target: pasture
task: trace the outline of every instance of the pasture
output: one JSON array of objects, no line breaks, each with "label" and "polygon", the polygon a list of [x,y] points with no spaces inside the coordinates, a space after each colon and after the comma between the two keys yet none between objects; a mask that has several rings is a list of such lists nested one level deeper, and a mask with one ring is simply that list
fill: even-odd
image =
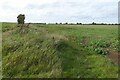
[{"label": "pasture", "polygon": [[119,42],[118,41],[118,26],[116,25],[56,25],[48,24],[44,25],[40,24],[31,24],[28,28],[24,28],[24,32],[20,34],[19,28],[18,26],[17,28],[15,23],[3,23],[2,28],[2,61],[3,77],[7,77],[18,78],[18,77],[25,78],[74,78],[117,78],[118,76],[118,54],[117,54]]}]

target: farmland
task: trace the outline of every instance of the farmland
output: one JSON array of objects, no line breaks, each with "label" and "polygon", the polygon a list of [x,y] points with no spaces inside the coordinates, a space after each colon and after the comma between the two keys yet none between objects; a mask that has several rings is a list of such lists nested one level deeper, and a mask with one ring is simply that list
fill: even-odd
[{"label": "farmland", "polygon": [[40,24],[31,24],[28,28],[24,28],[22,34],[20,31],[18,26],[17,28],[15,23],[3,23],[2,30],[2,61],[3,77],[10,77],[19,78],[17,77],[26,78],[78,78],[117,78],[118,76],[118,53],[117,55],[118,47],[118,26],[116,25],[56,25],[48,24],[44,25]]}]

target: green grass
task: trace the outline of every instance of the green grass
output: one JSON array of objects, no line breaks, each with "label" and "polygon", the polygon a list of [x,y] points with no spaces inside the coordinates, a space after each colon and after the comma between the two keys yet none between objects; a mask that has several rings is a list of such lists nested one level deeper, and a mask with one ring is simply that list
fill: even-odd
[{"label": "green grass", "polygon": [[0,80],[2,77],[2,23],[0,21]]},{"label": "green grass", "polygon": [[[2,51],[3,59],[2,57],[3,63],[3,77],[13,77],[18,78],[16,77],[27,78],[25,77],[34,78],[81,78],[111,78],[117,78],[118,76],[118,68],[117,64],[112,63],[111,60],[106,57],[106,55],[99,54],[95,51],[93,47],[97,44],[94,42],[101,40],[105,41],[105,43],[99,43],[103,45],[103,46],[97,46],[97,48],[106,48],[106,47],[103,47],[104,45],[109,44],[107,48],[111,48],[116,51],[117,51],[117,45],[118,47],[117,38],[118,37],[117,30],[117,26],[115,25],[44,25],[34,24],[30,25],[30,28],[26,29],[25,27],[25,32],[20,34],[19,27],[16,27],[16,24],[10,23],[3,23],[3,40]],[[95,43],[95,44],[91,45],[91,43]],[[92,47],[93,49],[90,48]]]}]

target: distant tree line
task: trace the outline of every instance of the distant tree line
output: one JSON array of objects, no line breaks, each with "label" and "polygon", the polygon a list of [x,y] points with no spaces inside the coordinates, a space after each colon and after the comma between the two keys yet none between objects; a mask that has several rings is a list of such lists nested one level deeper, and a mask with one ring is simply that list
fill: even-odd
[{"label": "distant tree line", "polygon": [[[109,24],[111,23],[107,24],[109,23],[94,23],[96,22],[88,23],[77,23],[79,22],[75,23],[69,23],[65,22],[67,23],[30,23],[33,24],[43,24],[41,25],[51,24],[55,25],[56,24],[57,25],[118,25],[118,23],[114,23],[114,24],[113,23]],[[119,23],[119,25],[120,25],[120,24]]]},{"label": "distant tree line", "polygon": [[31,23],[34,24],[41,24],[46,25],[48,23]]},{"label": "distant tree line", "polygon": [[[77,23],[79,22],[75,23],[69,23],[65,22],[67,23],[49,23],[47,24],[51,24],[64,25],[118,25],[118,23],[113,23],[115,24],[111,23],[94,23],[96,22],[88,23]],[[120,25],[120,24],[119,23],[119,25]]]}]

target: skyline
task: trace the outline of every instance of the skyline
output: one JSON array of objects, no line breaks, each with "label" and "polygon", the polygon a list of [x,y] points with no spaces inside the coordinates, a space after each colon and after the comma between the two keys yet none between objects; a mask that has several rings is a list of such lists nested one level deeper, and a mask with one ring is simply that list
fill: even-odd
[{"label": "skyline", "polygon": [[105,0],[107,1],[102,0],[98,1],[99,0],[83,0],[85,1],[79,0],[43,0],[45,1],[39,0],[27,0],[23,1],[9,0],[3,0],[1,1],[0,2],[0,18],[0,22],[17,22],[17,18],[16,17],[20,14],[25,14],[26,17],[25,22],[42,23],[66,23],[64,22],[73,23],[89,23],[93,22],[100,23],[118,23],[118,1],[120,0]]}]

